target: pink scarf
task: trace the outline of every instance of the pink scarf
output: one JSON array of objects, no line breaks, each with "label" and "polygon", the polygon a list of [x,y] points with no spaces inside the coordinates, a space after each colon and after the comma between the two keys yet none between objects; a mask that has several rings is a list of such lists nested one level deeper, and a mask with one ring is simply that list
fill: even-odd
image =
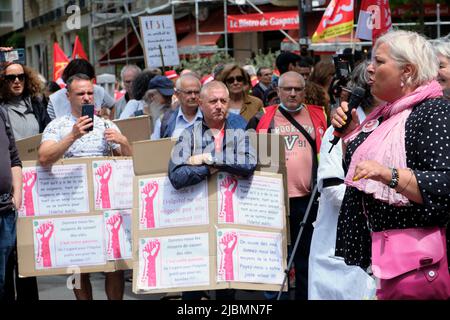
[{"label": "pink scarf", "polygon": [[345,184],[354,187],[367,194],[372,194],[375,199],[397,206],[406,206],[410,203],[408,199],[383,183],[369,179],[362,179],[358,181],[353,181],[356,165],[361,162],[367,160],[373,160],[387,167],[406,168],[405,131],[405,127],[406,121],[411,112],[413,107],[426,99],[434,98],[442,96],[442,89],[438,82],[434,80],[417,88],[411,93],[393,102],[378,106],[370,114],[358,127],[343,139],[347,143],[356,138],[367,122],[383,117],[383,121],[354,152],[348,172],[345,179]]}]

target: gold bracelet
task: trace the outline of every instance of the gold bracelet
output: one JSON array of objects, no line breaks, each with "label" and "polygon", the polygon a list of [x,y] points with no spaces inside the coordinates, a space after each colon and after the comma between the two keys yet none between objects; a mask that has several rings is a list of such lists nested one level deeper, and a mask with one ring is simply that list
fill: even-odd
[{"label": "gold bracelet", "polygon": [[410,172],[411,173],[410,178],[408,182],[401,191],[396,191],[401,194],[407,187],[410,183],[414,175],[413,170],[409,168],[407,168]]}]

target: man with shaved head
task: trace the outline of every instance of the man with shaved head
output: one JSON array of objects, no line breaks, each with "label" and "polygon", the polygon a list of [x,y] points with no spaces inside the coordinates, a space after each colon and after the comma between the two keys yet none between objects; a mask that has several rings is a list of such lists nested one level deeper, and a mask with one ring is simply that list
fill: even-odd
[{"label": "man with shaved head", "polygon": [[[295,243],[299,230],[309,202],[317,174],[318,156],[322,137],[327,127],[326,117],[323,107],[304,104],[305,94],[305,81],[302,75],[294,71],[288,71],[281,75],[278,82],[278,95],[280,99],[280,104],[271,106],[265,108],[265,113],[259,113],[248,122],[247,129],[254,129],[259,133],[277,133],[284,137],[287,172],[287,184],[290,203],[290,217],[289,215],[291,243]],[[306,300],[308,289],[308,258],[313,229],[312,222],[314,222],[317,214],[317,205],[315,201],[309,215],[296,253],[294,258],[296,283],[296,299]]]},{"label": "man with shaved head", "polygon": [[[228,113],[229,101],[230,101],[228,89],[221,81],[211,81],[203,86],[200,93],[199,104],[203,117],[202,121],[198,121],[183,131],[172,151],[172,155],[169,164],[168,173],[170,182],[176,190],[197,184],[219,171],[246,178],[251,176],[256,168],[256,154],[245,132],[246,121],[242,116],[232,113]],[[199,300],[207,295],[202,291],[183,292],[182,300]],[[234,299],[234,290],[219,290],[216,294],[216,299],[221,300]]]}]

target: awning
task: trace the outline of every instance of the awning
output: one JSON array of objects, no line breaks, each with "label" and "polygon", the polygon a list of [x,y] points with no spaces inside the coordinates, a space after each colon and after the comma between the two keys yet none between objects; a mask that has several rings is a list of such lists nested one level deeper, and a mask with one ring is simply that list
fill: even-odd
[{"label": "awning", "polygon": [[[107,52],[97,61],[101,65],[107,64],[110,62],[107,60],[113,61],[117,61],[121,59],[125,59],[128,56],[130,60],[134,57],[138,57],[142,58],[143,54],[143,51],[140,45],[136,35],[134,31],[130,31],[127,36],[124,37],[119,41]],[[127,50],[126,42],[128,42],[128,48]]]}]

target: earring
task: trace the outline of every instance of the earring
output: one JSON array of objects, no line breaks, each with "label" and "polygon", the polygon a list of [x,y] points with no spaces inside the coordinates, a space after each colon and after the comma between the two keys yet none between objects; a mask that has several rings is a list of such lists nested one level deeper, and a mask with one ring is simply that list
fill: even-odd
[{"label": "earring", "polygon": [[402,80],[400,83],[400,87],[403,88],[405,84]]}]

